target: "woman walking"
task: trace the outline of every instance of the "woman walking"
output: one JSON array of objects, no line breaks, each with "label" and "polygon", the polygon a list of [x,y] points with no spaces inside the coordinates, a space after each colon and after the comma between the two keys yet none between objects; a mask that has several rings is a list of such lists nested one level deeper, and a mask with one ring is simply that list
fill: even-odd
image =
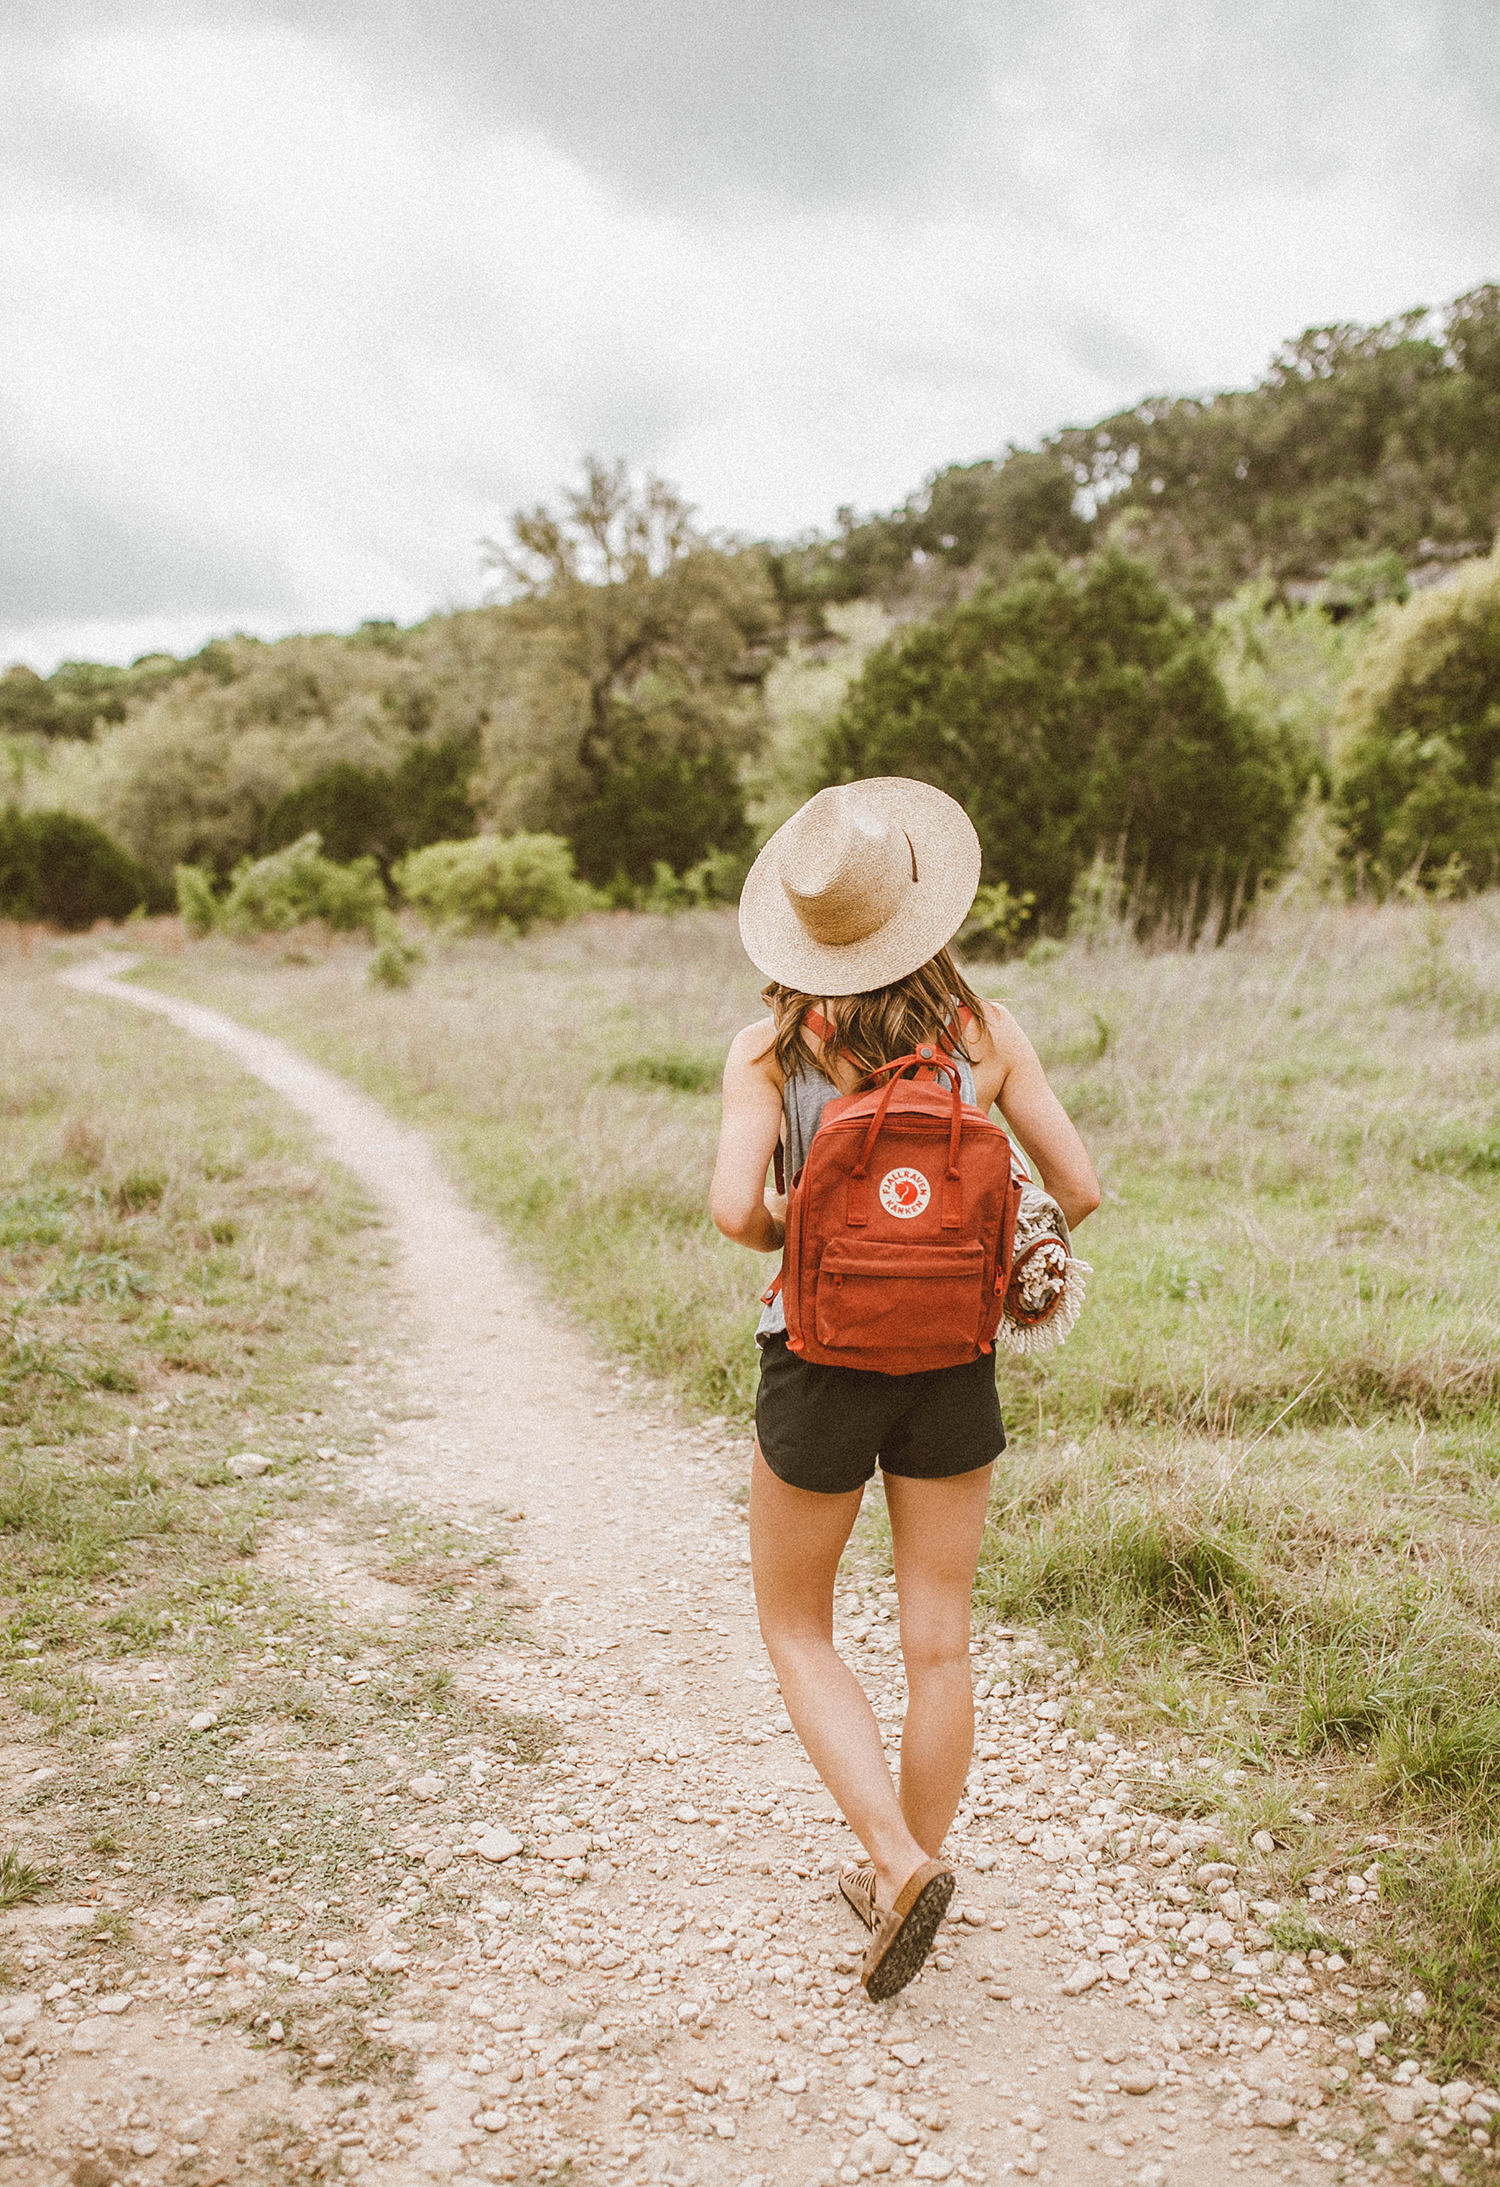
[{"label": "woman walking", "polygon": [[[715,1224],[731,1240],[766,1254],[786,1243],[787,1195],[765,1181],[774,1154],[797,1180],[830,1103],[825,1166],[847,1111],[846,1152],[830,1199],[855,1246],[826,1246],[816,1290],[770,1291],[757,1334],[761,1356],[750,1508],[752,1568],[760,1625],[790,1718],[813,1764],[869,1856],[840,1875],[839,1888],[871,1933],[862,1978],[872,1998],[891,1996],[920,1970],[955,1886],[941,1849],[962,1795],[974,1743],[969,1611],[994,1459],[1005,1446],[992,1352],[967,1307],[1006,1280],[1014,1213],[983,1231],[986,1183],[972,1182],[1003,1140],[985,1120],[995,1103],[1069,1225],[1099,1204],[1090,1158],[1010,1012],[980,998],[956,968],[947,946],[969,912],[980,876],[980,844],[962,807],[929,784],[884,777],[822,791],[767,842],[743,890],[739,925],[771,1015],[735,1037],[725,1071],[722,1133],[710,1201]],[[877,1462],[885,1479],[908,1695],[897,1792],[867,1696],[831,1643],[837,1566]],[[897,1084],[910,1159],[887,1167],[879,1137],[900,1123],[890,1097],[853,1104],[841,1098]],[[793,1211],[793,1244],[815,1223],[808,1173]],[[958,1363],[900,1372],[936,1347]],[[910,1151],[932,1144],[925,1170]],[[909,1074],[880,1072],[905,1057]]]}]

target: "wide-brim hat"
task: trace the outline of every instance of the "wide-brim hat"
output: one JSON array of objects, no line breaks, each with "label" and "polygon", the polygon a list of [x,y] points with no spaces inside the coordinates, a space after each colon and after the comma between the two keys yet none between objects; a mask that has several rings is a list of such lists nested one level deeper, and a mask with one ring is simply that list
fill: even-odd
[{"label": "wide-brim hat", "polygon": [[823,789],[777,830],[763,847],[743,887],[739,909],[740,932],[748,956],[769,981],[821,998],[858,993],[893,984],[920,968],[953,938],[971,909],[981,874],[981,846],[964,808],[939,788],[917,780],[884,776]]}]

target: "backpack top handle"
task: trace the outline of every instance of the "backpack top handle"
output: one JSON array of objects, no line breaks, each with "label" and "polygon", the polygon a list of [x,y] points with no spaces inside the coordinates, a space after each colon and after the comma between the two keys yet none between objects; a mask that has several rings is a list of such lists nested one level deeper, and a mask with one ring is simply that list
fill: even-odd
[{"label": "backpack top handle", "polygon": [[[868,1166],[901,1076],[910,1069],[930,1072],[935,1086],[945,1061],[933,1045],[925,1044],[912,1054],[883,1064],[871,1077],[891,1074],[873,1114],[856,1164],[850,1176],[847,1220],[851,1226],[862,1227],[868,1222]],[[956,1070],[949,1064],[946,1074],[950,1080],[951,1104],[948,1163],[943,1187],[941,1225],[942,1229],[960,1228],[962,1221],[962,1186],[958,1163],[962,1126],[963,1101]]]}]

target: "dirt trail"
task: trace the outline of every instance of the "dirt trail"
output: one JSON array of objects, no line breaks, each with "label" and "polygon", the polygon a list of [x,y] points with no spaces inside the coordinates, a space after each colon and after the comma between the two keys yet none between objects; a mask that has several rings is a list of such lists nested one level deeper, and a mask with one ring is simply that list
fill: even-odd
[{"label": "dirt trail", "polygon": [[[563,1324],[448,1180],[423,1137],[281,1043],[190,1003],[118,983],[120,959],[73,969],[70,984],[160,1015],[226,1051],[300,1110],[382,1210],[394,1245],[408,1414],[377,1459],[348,1461],[352,1477],[458,1518],[521,1510],[515,1562],[534,1603],[534,1645],[486,1651],[467,1684],[513,1708],[546,1708],[570,1725],[528,1810],[483,1763],[411,1799],[411,1847],[427,1841],[427,1869],[474,1900],[482,1920],[447,1966],[409,1964],[380,2032],[417,2052],[422,2108],[400,2149],[344,2148],[341,2168],[381,2181],[545,2178],[570,2161],[576,2178],[751,2183],[955,2178],[1208,2183],[1227,2170],[1263,2168],[1279,2179],[1341,2178],[1359,2128],[1337,2119],[1322,2090],[1346,2002],[1253,1964],[1252,1908],[1220,1876],[1195,1878],[1192,1833],[1144,1807],[1132,1755],[1064,1730],[1065,1686],[1026,1636],[988,1634],[979,1649],[985,1742],[955,1838],[961,1889],[936,1962],[891,2007],[871,2007],[852,1978],[861,1934],[831,1893],[833,1868],[854,1849],[785,1726],[754,1626],[743,1526],[732,1494],[747,1458],[744,1437],[681,1421]],[[854,1588],[840,1604],[839,1633],[894,1737],[903,1699],[889,1606]],[[1254,1976],[1264,1998],[1258,2022],[1228,2003]],[[525,1840],[525,1850],[496,1861],[502,1828]]]}]

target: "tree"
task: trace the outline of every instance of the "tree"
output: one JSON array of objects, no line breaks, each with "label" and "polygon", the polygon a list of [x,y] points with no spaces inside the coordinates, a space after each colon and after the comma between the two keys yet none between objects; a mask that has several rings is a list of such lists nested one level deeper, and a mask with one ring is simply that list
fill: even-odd
[{"label": "tree", "polygon": [[348,857],[375,853],[388,862],[421,840],[467,834],[476,823],[466,790],[478,758],[480,729],[496,699],[511,640],[501,610],[485,609],[433,620],[395,645],[383,637],[298,636],[269,645],[239,638],[210,648],[97,743],[97,817],[163,880],[177,864],[206,864],[222,879],[238,862],[316,831]]},{"label": "tree", "polygon": [[1281,347],[1257,388],[1208,397],[1152,398],[1091,427],[1066,429],[1044,444],[1075,465],[1113,529],[1150,560],[1182,596],[1205,608],[1253,576],[1312,578],[1347,556],[1392,551],[1413,562],[1434,548],[1471,551],[1490,542],[1500,513],[1500,287],[1490,284],[1460,297],[1439,314],[1413,309],[1375,327],[1341,324],[1313,328]]},{"label": "tree", "polygon": [[61,810],[22,814],[13,807],[0,814],[0,917],[49,923],[70,931],[86,930],[98,919],[118,920],[160,899],[146,872],[93,823]]},{"label": "tree", "polygon": [[1094,424],[1062,428],[1033,449],[945,468],[897,509],[860,518],[840,509],[834,534],[790,542],[771,559],[787,607],[814,610],[826,601],[941,595],[942,564],[1007,576],[1016,558],[1039,547],[1070,558],[1110,541],[1149,561],[1172,590],[1204,616],[1250,579],[1310,580],[1337,563],[1396,554],[1405,563],[1483,551],[1500,520],[1500,285],[1487,283],[1436,312],[1413,309],[1377,326],[1338,324],[1310,329],[1280,347],[1257,387],[1209,396],[1151,396]]},{"label": "tree", "polygon": [[259,845],[264,853],[292,844],[310,831],[318,833],[327,857],[342,864],[368,854],[386,871],[409,851],[434,842],[460,839],[474,834],[475,818],[467,787],[478,757],[478,735],[458,735],[436,742],[414,742],[394,768],[380,770],[342,760],[280,797],[267,814]]},{"label": "tree", "polygon": [[1110,552],[1076,573],[1038,556],[1003,590],[985,586],[964,605],[876,651],[850,694],[825,756],[828,780],[903,773],[940,785],[964,805],[981,836],[985,880],[1035,894],[1038,924],[1057,928],[1066,918],[1075,882],[1099,852],[1123,852],[1145,919],[1217,890],[1225,897],[1274,868],[1284,848],[1310,762],[1284,734],[1262,732],[1227,700],[1208,638],[1140,563]]},{"label": "tree", "polygon": [[926,491],[925,506],[915,524],[921,548],[964,566],[980,563],[1001,566],[1041,548],[1065,557],[1087,552],[1091,542],[1090,526],[1074,507],[1079,487],[1071,467],[1052,452],[1019,450],[1012,443],[1002,461],[953,466],[936,474]]},{"label": "tree", "polygon": [[[502,827],[552,828],[579,843],[582,869],[596,873],[612,834],[621,846],[618,870],[645,879],[655,859],[696,858],[745,834],[736,763],[761,739],[759,686],[776,607],[762,556],[733,550],[694,527],[692,509],[661,480],[632,481],[625,465],[587,461],[582,489],[565,494],[562,514],[542,506],[514,517],[510,545],[486,544],[486,560],[503,574],[516,641],[511,676],[485,730],[483,772],[488,814]],[[619,817],[647,790],[649,777],[664,823],[654,850],[640,826],[619,837]],[[716,785],[695,826],[684,803],[693,782]]]},{"label": "tree", "polygon": [[583,877],[603,886],[619,877],[638,884],[650,883],[656,864],[664,862],[678,875],[687,871],[712,852],[742,853],[750,844],[742,784],[730,755],[717,745],[695,753],[640,742],[633,751],[627,744],[574,824],[573,847]]},{"label": "tree", "polygon": [[1413,870],[1434,883],[1440,874],[1480,887],[1500,881],[1500,552],[1441,586],[1385,611],[1341,705],[1341,759],[1336,804],[1347,859],[1385,886]]},{"label": "tree", "polygon": [[142,656],[127,668],[86,661],[65,661],[45,679],[20,663],[0,674],[0,733],[24,734],[50,738],[90,739],[101,726],[122,723],[131,704],[145,699],[193,665],[168,655]]}]

